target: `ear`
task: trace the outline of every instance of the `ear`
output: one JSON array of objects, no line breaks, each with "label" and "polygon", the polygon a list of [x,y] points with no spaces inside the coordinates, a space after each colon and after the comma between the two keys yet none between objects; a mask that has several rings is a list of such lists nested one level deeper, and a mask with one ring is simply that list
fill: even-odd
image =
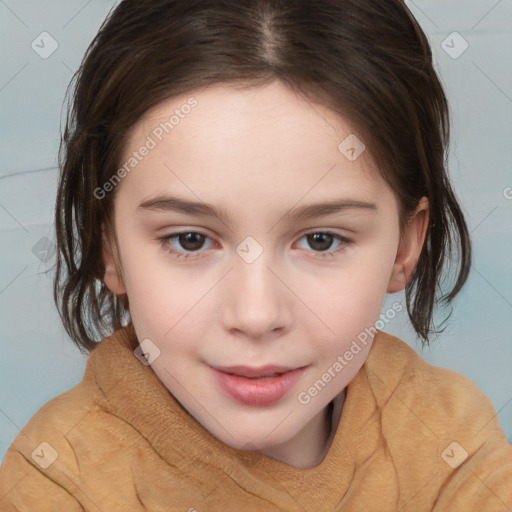
[{"label": "ear", "polygon": [[416,266],[424,243],[429,222],[429,206],[427,198],[423,197],[420,201],[415,211],[407,224],[404,228],[388,286],[387,292],[392,293],[397,292],[405,288]]},{"label": "ear", "polygon": [[126,289],[123,280],[117,246],[114,236],[108,236],[103,229],[102,242],[102,256],[105,268],[104,281],[107,287],[114,293],[118,295],[126,294]]}]

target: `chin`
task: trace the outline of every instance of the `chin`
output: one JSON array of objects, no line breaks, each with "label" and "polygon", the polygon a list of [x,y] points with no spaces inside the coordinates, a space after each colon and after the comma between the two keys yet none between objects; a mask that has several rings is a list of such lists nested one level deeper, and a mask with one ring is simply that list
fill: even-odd
[{"label": "chin", "polygon": [[236,432],[228,427],[227,432],[216,424],[214,430],[208,429],[213,435],[224,443],[233,448],[243,450],[256,450],[261,451],[285,443],[294,437],[301,428],[299,424],[296,429],[292,429],[290,424],[285,428],[275,428],[283,422],[283,417],[279,418],[267,424],[261,421],[256,421],[250,424],[242,421],[230,421],[229,424],[236,427]]},{"label": "chin", "polygon": [[287,439],[280,442],[270,442],[268,438],[267,439],[263,433],[261,436],[252,437],[243,437],[234,439],[227,436],[227,438],[221,440],[227,445],[235,449],[241,450],[256,451],[263,451],[268,450],[275,446],[285,442]]}]

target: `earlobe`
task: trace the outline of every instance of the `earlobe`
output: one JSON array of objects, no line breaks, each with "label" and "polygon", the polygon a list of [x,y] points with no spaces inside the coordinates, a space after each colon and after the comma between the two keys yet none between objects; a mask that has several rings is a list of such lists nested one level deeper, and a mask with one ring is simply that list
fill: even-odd
[{"label": "earlobe", "polygon": [[395,293],[405,288],[413,273],[421,253],[425,239],[429,221],[429,206],[427,198],[423,197],[420,201],[413,215],[405,227],[403,232],[388,286],[387,293]]},{"label": "earlobe", "polygon": [[102,254],[105,270],[104,277],[104,281],[107,287],[115,294],[120,295],[126,294],[126,289],[122,277],[120,268],[119,259],[117,256],[117,247],[114,242],[109,239],[105,233],[103,233],[102,240]]}]

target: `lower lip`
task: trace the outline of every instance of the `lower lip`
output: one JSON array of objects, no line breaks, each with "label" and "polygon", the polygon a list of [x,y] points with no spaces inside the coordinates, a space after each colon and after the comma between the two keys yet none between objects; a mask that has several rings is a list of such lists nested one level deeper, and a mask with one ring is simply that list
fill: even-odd
[{"label": "lower lip", "polygon": [[268,405],[280,399],[290,391],[300,378],[305,368],[303,367],[279,375],[274,377],[266,378],[253,379],[226,373],[213,369],[214,374],[217,381],[220,386],[231,398],[240,403],[248,405]]}]

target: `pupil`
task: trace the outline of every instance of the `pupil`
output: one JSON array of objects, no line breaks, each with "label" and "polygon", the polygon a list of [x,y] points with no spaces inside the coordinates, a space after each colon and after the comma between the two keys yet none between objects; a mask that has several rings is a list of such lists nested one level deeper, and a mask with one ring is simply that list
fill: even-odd
[{"label": "pupil", "polygon": [[204,236],[198,233],[188,233],[184,234],[179,234],[179,241],[183,248],[187,250],[192,251],[197,250],[201,248],[204,242]]},{"label": "pupil", "polygon": [[[308,235],[308,243],[310,243],[311,247],[317,250],[322,251],[328,250],[332,246],[333,236],[325,233],[316,233],[314,234]],[[315,248],[315,244],[317,244],[316,246]]]}]

